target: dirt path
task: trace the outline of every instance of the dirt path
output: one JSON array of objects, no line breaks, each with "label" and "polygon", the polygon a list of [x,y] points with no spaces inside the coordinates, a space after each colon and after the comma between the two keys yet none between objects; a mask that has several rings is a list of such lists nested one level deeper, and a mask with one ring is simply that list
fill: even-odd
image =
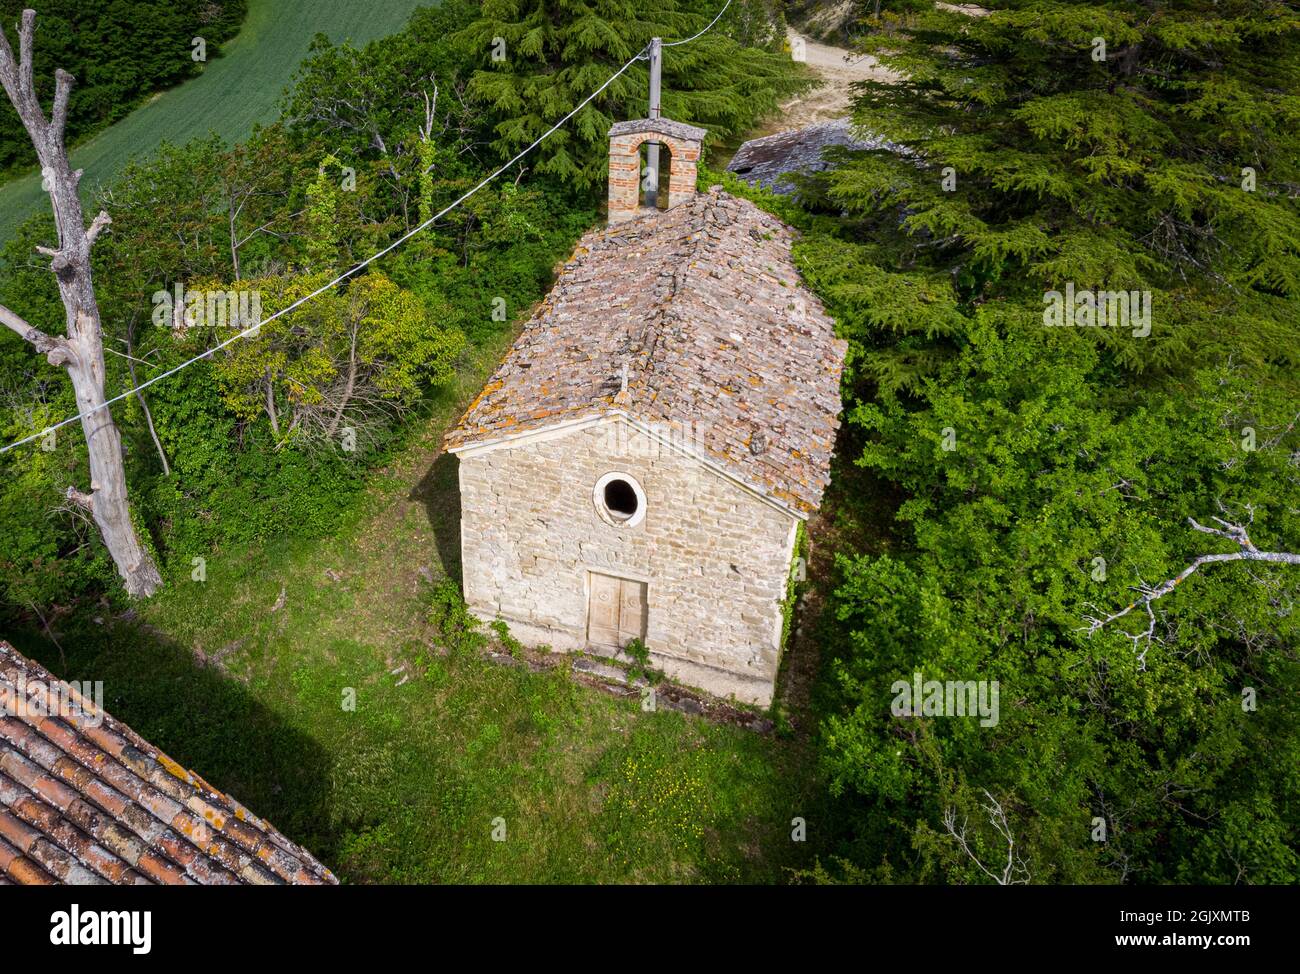
[{"label": "dirt path", "polygon": [[781,106],[779,113],[763,125],[749,134],[749,139],[846,117],[851,114],[852,84],[859,81],[872,80],[891,82],[897,79],[897,74],[879,64],[875,57],[855,53],[844,48],[820,43],[790,28],[789,38],[792,51],[797,53],[802,45],[803,60],[823,82],[822,86],[795,97]]},{"label": "dirt path", "polygon": [[[855,82],[869,80],[894,83],[900,79],[900,74],[885,67],[873,56],[860,54],[845,48],[821,43],[792,28],[788,28],[788,36],[792,52],[798,52],[802,44],[803,61],[824,81],[823,86],[783,104],[779,115],[754,133],[751,138],[845,117],[851,114],[852,93],[851,86]],[[986,16],[990,11],[975,4],[967,3],[955,4],[939,2],[935,6],[972,17]],[[833,23],[846,17],[848,4],[842,8],[833,8],[826,11],[827,22]]]}]

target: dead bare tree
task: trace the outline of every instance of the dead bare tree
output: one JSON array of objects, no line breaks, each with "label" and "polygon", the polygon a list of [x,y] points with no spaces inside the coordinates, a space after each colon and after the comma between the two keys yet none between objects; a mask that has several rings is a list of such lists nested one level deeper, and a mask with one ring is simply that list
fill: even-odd
[{"label": "dead bare tree", "polygon": [[161,577],[147,548],[139,540],[129,511],[120,435],[106,405],[102,327],[92,280],[90,253],[95,239],[112,220],[103,211],[86,227],[77,188],[82,172],[71,170],[64,140],[69,98],[74,82],[72,75],[59,68],[51,115],[47,121],[35,90],[33,75],[34,10],[22,12],[19,34],[19,56],[16,61],[5,33],[0,27],[0,82],[21,119],[36,150],[53,209],[58,236],[58,248],[37,248],[50,259],[65,309],[66,338],[47,334],[0,305],[0,322],[26,340],[53,365],[65,367],[73,385],[88,453],[91,481],[89,494],[69,486],[66,498],[91,514],[131,596],[148,597],[161,585]]},{"label": "dead bare tree", "polygon": [[[1300,565],[1300,553],[1260,551],[1251,540],[1245,526],[1216,516],[1212,518],[1220,528],[1207,527],[1188,516],[1187,521],[1194,530],[1231,541],[1239,547],[1235,552],[1204,554],[1195,558],[1178,574],[1154,586],[1140,584],[1134,588],[1140,597],[1123,609],[1104,616],[1097,614],[1085,616],[1086,625],[1078,630],[1090,636],[1138,608],[1144,611],[1148,621],[1146,627],[1137,633],[1124,632],[1125,636],[1133,642],[1135,652],[1141,644],[1143,649],[1138,654],[1138,662],[1144,666],[1146,653],[1154,636],[1156,621],[1152,603],[1170,593],[1203,565],[1236,561],[1253,561]],[[1253,524],[1255,510],[1247,504],[1248,524]],[[1219,506],[1221,513],[1230,513],[1220,501]]]}]

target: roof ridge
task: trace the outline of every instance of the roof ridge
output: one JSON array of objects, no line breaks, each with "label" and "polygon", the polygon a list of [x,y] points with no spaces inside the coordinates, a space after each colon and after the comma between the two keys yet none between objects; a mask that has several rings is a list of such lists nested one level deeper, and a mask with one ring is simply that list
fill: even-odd
[{"label": "roof ridge", "polygon": [[749,202],[726,192],[719,186],[713,186],[705,193],[697,193],[687,202],[667,210],[608,228],[602,236],[623,236],[617,231],[640,224],[644,235],[651,236],[679,225],[690,225],[698,220],[700,225],[694,228],[686,239],[686,247],[673,255],[677,259],[671,268],[660,273],[659,277],[668,281],[653,293],[654,307],[645,317],[636,352],[624,355],[628,375],[622,391],[612,399],[615,404],[633,410],[639,401],[633,390],[639,389],[643,394],[651,391],[650,380],[655,373],[656,351],[662,346],[666,325],[682,319],[678,309],[680,295],[684,301],[690,297],[689,283],[703,274],[698,259],[702,253],[715,248],[707,229],[714,227],[735,228],[738,220],[719,221],[715,216],[721,207],[740,209],[740,204]]},{"label": "roof ridge", "polygon": [[[706,193],[699,193],[690,201],[699,213],[699,226],[692,236],[689,260],[680,265],[675,274],[681,283],[674,295],[682,293],[684,302],[704,303],[699,299],[700,289],[687,285],[715,276],[716,268],[706,269],[703,258],[709,254],[724,252],[723,243],[739,234],[744,228],[746,217],[766,219],[770,216],[751,201],[733,195],[715,185]],[[649,380],[670,381],[673,377],[668,368],[651,368],[657,361],[649,356],[646,365],[646,390],[654,392],[650,401],[658,400],[662,391],[657,382],[652,388]],[[681,304],[674,302],[672,309],[672,320],[682,320]],[[719,212],[736,211],[726,220],[719,219]],[[669,319],[667,306],[660,318],[661,324]],[[682,339],[691,341],[692,334],[682,334]],[[652,422],[664,422],[663,418],[655,416]],[[668,418],[667,425],[672,426],[674,421]]]},{"label": "roof ridge", "polygon": [[[707,244],[707,234],[701,229],[693,231],[687,239],[687,246],[667,274],[670,280],[670,289],[665,301],[658,304],[647,320],[647,326],[644,333],[651,341],[642,343],[642,353],[637,385],[643,394],[650,391],[649,381],[656,360],[654,352],[662,345],[666,323],[681,320],[676,308],[678,297],[688,293],[686,285],[690,278],[694,260]],[[697,193],[686,203],[652,218],[658,220],[671,213],[676,223],[690,225],[690,218],[697,213],[708,216],[706,204],[709,195]],[[629,374],[626,405],[633,407],[638,400],[633,394],[634,382]]]}]

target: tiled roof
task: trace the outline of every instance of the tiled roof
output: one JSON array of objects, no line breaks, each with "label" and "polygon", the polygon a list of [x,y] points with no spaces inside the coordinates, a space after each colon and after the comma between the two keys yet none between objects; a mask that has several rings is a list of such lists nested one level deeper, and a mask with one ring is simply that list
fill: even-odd
[{"label": "tiled roof", "polygon": [[[333,874],[305,851],[235,801],[185,769],[34,662],[0,640],[0,884],[337,884]],[[50,687],[57,685],[77,703],[75,707],[51,705]],[[53,709],[60,716],[42,716]]]},{"label": "tiled roof", "polygon": [[878,136],[857,137],[851,132],[849,119],[840,119],[755,139],[742,144],[726,168],[751,184],[760,185],[779,194],[790,194],[795,189],[787,174],[794,173],[810,174],[827,168],[829,164],[823,157],[823,150],[832,146],[843,146],[851,150],[886,149],[901,151],[898,147]]},{"label": "tiled roof", "polygon": [[648,211],[634,220],[585,234],[542,306],[526,325],[504,361],[446,441],[454,449],[572,420],[619,412],[683,439],[742,482],[800,514],[816,509],[827,481],[840,408],[839,382],[845,347],[817,298],[803,287],[791,257],[793,230],[749,202],[715,188],[667,211]]}]

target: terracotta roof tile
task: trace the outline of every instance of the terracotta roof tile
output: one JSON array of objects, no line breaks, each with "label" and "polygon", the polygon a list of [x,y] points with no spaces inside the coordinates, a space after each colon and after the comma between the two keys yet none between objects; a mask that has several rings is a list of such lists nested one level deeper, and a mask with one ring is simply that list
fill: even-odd
[{"label": "terracotta roof tile", "polygon": [[791,257],[793,230],[752,204],[715,189],[670,209],[590,232],[581,239],[549,295],[524,328],[502,364],[446,440],[453,449],[569,421],[620,411],[693,448],[753,489],[802,514],[817,508],[827,481],[840,408],[839,380],[846,347],[817,298],[803,287]]},{"label": "terracotta roof tile", "polygon": [[[69,883],[260,884],[335,884],[336,878],[307,852],[236,802],[169,758],[50,674],[0,640],[0,882],[7,884]],[[56,685],[83,705],[83,713],[59,713],[48,689]]]},{"label": "terracotta roof tile", "polygon": [[25,885],[52,885],[57,883],[56,879],[23,853],[0,838],[0,871],[12,884]]}]

